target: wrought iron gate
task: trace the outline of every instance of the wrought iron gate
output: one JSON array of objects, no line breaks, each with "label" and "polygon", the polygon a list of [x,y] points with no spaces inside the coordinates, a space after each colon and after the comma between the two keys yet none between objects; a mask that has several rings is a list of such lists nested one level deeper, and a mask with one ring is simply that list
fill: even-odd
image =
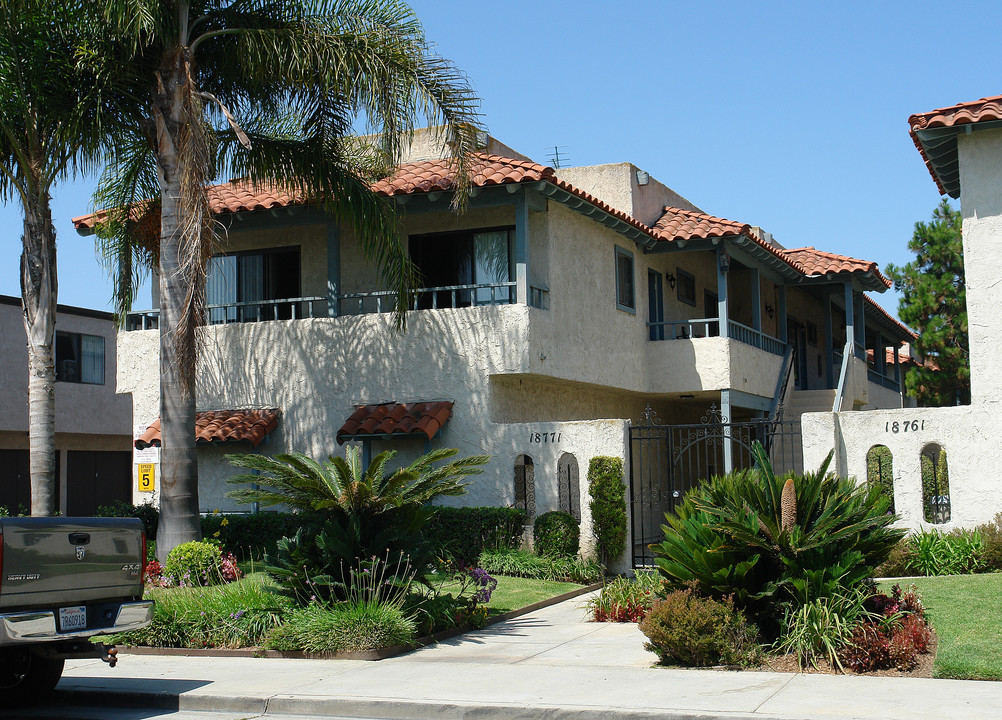
[{"label": "wrought iron gate", "polygon": [[645,413],[644,424],[630,428],[630,463],[631,543],[633,568],[653,565],[653,556],[648,546],[663,539],[662,526],[665,514],[673,512],[688,490],[706,478],[725,473],[729,464],[732,471],[754,466],[751,449],[757,439],[767,451],[776,474],[803,472],[800,421],[773,422],[767,419],[731,422],[713,404],[698,424],[663,425],[649,408]]}]

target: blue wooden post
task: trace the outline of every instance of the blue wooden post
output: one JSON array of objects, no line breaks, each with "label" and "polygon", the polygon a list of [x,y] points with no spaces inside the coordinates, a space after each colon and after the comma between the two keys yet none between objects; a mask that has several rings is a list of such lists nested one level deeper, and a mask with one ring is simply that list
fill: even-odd
[{"label": "blue wooden post", "polygon": [[832,298],[830,294],[826,294],[824,304],[824,323],[825,345],[825,363],[826,383],[825,387],[831,389],[835,389],[834,368],[834,359],[832,311]]},{"label": "blue wooden post", "polygon": [[720,337],[729,337],[729,320],[727,286],[727,272],[723,269],[724,255],[726,251],[724,247],[718,246],[716,250],[718,311]]},{"label": "blue wooden post", "polygon": [[721,415],[724,423],[723,432],[723,451],[724,473],[729,475],[733,470],[733,452],[730,426],[732,409],[730,390],[726,389],[721,390]]},{"label": "blue wooden post", "polygon": [[524,188],[520,188],[515,197],[515,245],[514,249],[515,261],[516,302],[525,305],[529,305],[528,286],[528,238],[529,210]]},{"label": "blue wooden post", "polygon": [[337,317],[339,313],[339,296],[341,288],[341,268],[340,247],[339,226],[334,222],[329,220],[327,224],[327,300],[329,317]]},{"label": "blue wooden post", "polygon": [[851,351],[854,356],[855,353],[854,346],[850,343],[854,343],[856,337],[854,311],[854,296],[851,281],[847,280],[844,284],[845,315],[846,331],[846,340],[850,345]]},{"label": "blue wooden post", "polygon": [[760,272],[757,268],[750,269],[750,286],[752,305],[752,328],[760,332],[762,331],[762,323],[761,314],[762,306]]},{"label": "blue wooden post", "polygon": [[785,343],[789,342],[788,334],[787,293],[785,284],[777,287],[777,315],[778,319],[777,324],[778,335],[779,339]]},{"label": "blue wooden post", "polygon": [[858,307],[856,316],[857,320],[855,325],[857,336],[857,342],[861,347],[864,361],[866,357],[865,336],[865,295],[861,290],[856,293],[857,297]]}]

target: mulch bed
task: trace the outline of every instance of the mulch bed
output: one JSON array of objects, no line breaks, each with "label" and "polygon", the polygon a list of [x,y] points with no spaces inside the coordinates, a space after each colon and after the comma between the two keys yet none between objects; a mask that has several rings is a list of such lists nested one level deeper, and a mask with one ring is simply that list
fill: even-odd
[{"label": "mulch bed", "polygon": [[[820,661],[818,667],[800,668],[799,664],[795,655],[790,655],[768,657],[759,667],[749,669],[755,671],[819,674],[843,674],[840,670],[831,666],[827,661]],[[901,671],[896,669],[882,670],[863,673],[858,673],[847,669],[844,674],[849,675],[885,677],[902,677],[933,678],[933,668],[938,640],[934,634],[928,653],[918,655],[918,664],[912,671]]]}]

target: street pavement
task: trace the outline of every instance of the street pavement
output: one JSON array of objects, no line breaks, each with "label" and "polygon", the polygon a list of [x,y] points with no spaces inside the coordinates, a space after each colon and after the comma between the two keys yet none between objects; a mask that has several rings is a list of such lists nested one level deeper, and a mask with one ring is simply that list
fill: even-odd
[{"label": "street pavement", "polygon": [[267,718],[274,720],[287,716],[400,719],[525,719],[572,720],[645,718],[757,720],[924,719],[1002,720],[1002,683],[969,681],[653,668],[654,656],[643,649],[644,638],[635,625],[587,623],[583,605],[586,598],[580,597],[391,659],[375,661],[154,656],[122,654],[114,670],[99,661],[70,661],[52,699],[65,707],[124,705],[148,709],[147,717],[162,717],[155,709],[191,714],[220,713],[217,717]]}]

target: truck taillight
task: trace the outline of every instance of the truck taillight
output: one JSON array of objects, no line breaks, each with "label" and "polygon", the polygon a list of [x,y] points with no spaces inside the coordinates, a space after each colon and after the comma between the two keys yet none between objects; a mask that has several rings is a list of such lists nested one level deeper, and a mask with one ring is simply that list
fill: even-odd
[{"label": "truck taillight", "polygon": [[[145,583],[147,564],[147,538],[144,531],[141,536],[142,537],[141,548],[141,582]],[[0,556],[2,556],[2,547],[0,547]],[[0,570],[2,570],[1,566]]]}]

